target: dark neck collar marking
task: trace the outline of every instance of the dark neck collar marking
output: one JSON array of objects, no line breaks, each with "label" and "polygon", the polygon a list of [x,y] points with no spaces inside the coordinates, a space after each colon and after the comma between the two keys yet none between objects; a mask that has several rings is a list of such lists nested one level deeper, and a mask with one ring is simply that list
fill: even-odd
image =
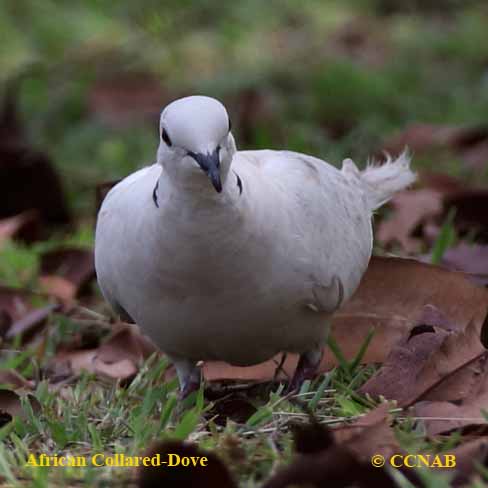
[{"label": "dark neck collar marking", "polygon": [[235,176],[236,174],[238,189],[239,187],[239,193],[241,196],[243,189],[242,181],[238,174],[234,171]]},{"label": "dark neck collar marking", "polygon": [[158,199],[158,194],[159,180],[158,180],[155,186],[152,194],[152,198],[154,203],[157,208],[159,208]]},{"label": "dark neck collar marking", "polygon": [[[159,180],[158,180],[155,186],[152,194],[152,198],[154,203],[157,208],[159,208],[158,197]],[[239,189],[239,194],[241,195],[243,190],[243,186],[242,181],[238,174],[234,171],[235,176],[236,174],[237,181],[237,185]]]}]

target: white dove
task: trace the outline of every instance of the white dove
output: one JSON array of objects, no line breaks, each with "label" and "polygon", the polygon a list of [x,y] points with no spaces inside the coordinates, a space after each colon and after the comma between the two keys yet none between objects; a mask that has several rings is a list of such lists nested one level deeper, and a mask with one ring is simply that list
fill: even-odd
[{"label": "white dove", "polygon": [[219,101],[205,96],[191,96],[174,101],[163,110],[160,119],[160,140],[156,163],[125,178],[108,193],[99,212],[96,232],[95,261],[99,285],[105,298],[124,318],[134,320],[175,364],[183,397],[200,386],[200,371],[196,364],[201,360],[222,360],[235,365],[245,366],[265,361],[281,351],[299,353],[301,357],[289,388],[294,389],[316,372],[328,332],[328,319],[356,290],[372,254],[372,213],[398,191],[415,181],[406,153],[380,166],[370,166],[360,172],[351,159],[344,160],[341,171],[319,159],[297,152],[268,150],[237,151],[227,110]]}]

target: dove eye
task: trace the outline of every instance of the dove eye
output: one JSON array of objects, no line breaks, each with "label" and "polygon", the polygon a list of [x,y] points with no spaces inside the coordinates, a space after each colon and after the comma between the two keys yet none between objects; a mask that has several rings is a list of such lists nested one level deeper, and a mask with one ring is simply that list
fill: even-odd
[{"label": "dove eye", "polygon": [[166,130],[166,129],[163,128],[162,132],[162,136],[161,136],[163,140],[168,146],[172,146],[172,143]]}]

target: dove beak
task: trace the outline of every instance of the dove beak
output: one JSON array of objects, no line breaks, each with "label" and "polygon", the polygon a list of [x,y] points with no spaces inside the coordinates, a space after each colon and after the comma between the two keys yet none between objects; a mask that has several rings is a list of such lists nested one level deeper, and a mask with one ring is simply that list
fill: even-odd
[{"label": "dove beak", "polygon": [[211,153],[199,153],[189,152],[189,154],[198,164],[202,170],[206,173],[210,180],[215,190],[219,193],[222,191],[222,186],[220,174],[220,156],[219,158],[220,147],[218,147]]}]

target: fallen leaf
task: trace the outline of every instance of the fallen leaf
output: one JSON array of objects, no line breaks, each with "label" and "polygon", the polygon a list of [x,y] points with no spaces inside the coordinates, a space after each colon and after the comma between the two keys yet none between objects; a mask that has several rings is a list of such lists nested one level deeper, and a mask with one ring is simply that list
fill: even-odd
[{"label": "fallen leaf", "polygon": [[39,281],[48,294],[55,296],[63,300],[69,301],[76,297],[89,282],[95,278],[95,272],[93,251],[80,248],[60,248],[41,255],[40,274]]},{"label": "fallen leaf", "polygon": [[75,284],[63,277],[55,276],[40,276],[39,281],[41,285],[44,292],[51,296],[67,302],[71,300],[75,297],[77,292],[77,288]]},{"label": "fallen leaf", "polygon": [[15,288],[11,288],[0,285],[0,309],[8,315],[12,321],[17,320],[21,318],[34,308],[32,301],[42,296],[27,290]]},{"label": "fallen leaf", "polygon": [[6,386],[15,390],[18,389],[32,389],[34,383],[25,379],[22,375],[15,370],[11,369],[4,370],[0,370],[0,384]]},{"label": "fallen leaf", "polygon": [[425,223],[430,219],[437,218],[443,211],[442,198],[440,193],[430,189],[415,190],[400,192],[393,197],[390,203],[393,207],[393,215],[389,218],[382,220],[379,225],[376,235],[377,240],[385,246],[397,243],[408,253],[418,252],[422,244],[422,239],[411,236],[415,229],[420,225]]},{"label": "fallen leaf", "polygon": [[84,370],[95,374],[114,379],[127,380],[133,377],[137,373],[140,363],[158,350],[149,339],[140,333],[137,326],[126,324],[116,324],[114,332],[99,347],[80,350],[71,350],[66,347],[60,349],[50,361],[45,370],[45,376],[49,377],[53,382],[63,380],[71,376],[80,374]]},{"label": "fallen leaf", "polygon": [[351,423],[342,425],[332,429],[333,435],[336,443],[342,444],[363,433],[365,429],[375,425],[383,424],[387,422],[389,425],[391,418],[389,411],[391,407],[388,403],[383,403],[368,412],[368,413]]},{"label": "fallen leaf", "polygon": [[[277,367],[280,362],[281,356],[277,356],[271,360],[252,366],[246,367],[234,366],[221,361],[204,361],[202,369],[202,374],[207,381],[219,381],[223,380],[246,381],[265,382],[274,378],[274,374]],[[291,378],[298,360],[295,354],[288,354],[281,371],[277,378],[282,380]]]},{"label": "fallen leaf", "polygon": [[469,403],[458,406],[450,402],[418,402],[413,408],[413,416],[423,422],[427,435],[431,436],[435,436],[442,433],[446,433],[466,426],[483,425],[488,423],[487,419],[481,414],[481,409],[487,406],[488,394],[484,394],[478,398],[476,402]]},{"label": "fallen leaf", "polygon": [[441,259],[440,265],[452,270],[462,271],[468,274],[474,283],[483,286],[488,285],[488,245],[471,245],[465,242],[461,242],[456,246],[446,250]]},{"label": "fallen leaf", "polygon": [[212,452],[202,449],[195,444],[178,441],[165,441],[156,443],[145,452],[144,456],[152,457],[159,454],[161,460],[168,461],[168,455],[172,454],[181,458],[185,457],[201,459],[203,457],[207,458],[206,466],[177,466],[169,467],[165,465],[155,467],[151,466],[143,466],[138,469],[138,488],[158,488],[163,486],[174,487],[180,487],[205,488],[209,487],[230,488],[238,488],[225,464]]},{"label": "fallen leaf", "polygon": [[106,363],[111,363],[119,361],[122,359],[128,359],[136,365],[159,350],[147,337],[141,334],[138,327],[130,324],[122,324],[116,328],[112,335],[107,338],[101,345],[98,350],[98,358]]},{"label": "fallen leaf", "polygon": [[399,445],[394,432],[391,427],[389,417],[367,427],[365,427],[361,433],[353,437],[344,444],[356,455],[359,460],[365,464],[371,464],[371,458],[376,455],[380,455],[389,460],[393,455],[403,453],[403,449]]},{"label": "fallen leaf", "polygon": [[37,211],[26,211],[14,216],[0,220],[0,249],[6,240],[11,239],[19,239],[29,243],[38,240],[40,237],[39,215]]},{"label": "fallen leaf", "polygon": [[475,144],[471,147],[468,147],[463,150],[462,156],[465,163],[468,168],[475,170],[480,173],[484,172],[486,169],[486,165],[488,161],[488,139],[481,142]]},{"label": "fallen leaf", "polygon": [[431,387],[422,395],[422,400],[437,401],[449,401],[457,403],[461,402],[475,392],[478,388],[486,369],[486,362],[488,358],[488,352],[484,351],[456,369]]},{"label": "fallen leaf", "polygon": [[429,307],[424,311],[417,324],[410,332],[406,334],[392,350],[385,362],[380,369],[360,390],[364,394],[368,394],[374,397],[383,396],[388,399],[395,399],[401,407],[410,405],[421,399],[423,395],[450,375],[479,356],[484,350],[480,340],[480,329],[471,321],[465,329],[454,323],[438,310],[433,307]]},{"label": "fallen leaf", "polygon": [[423,244],[432,245],[437,238],[441,227],[451,209],[455,209],[454,225],[458,233],[471,235],[474,230],[478,232],[477,238],[488,239],[488,219],[482,209],[488,204],[488,190],[484,188],[468,188],[466,184],[455,178],[443,174],[424,172],[419,172],[419,182],[424,188],[417,190],[400,192],[391,199],[392,211],[390,216],[379,222],[376,234],[377,240],[385,246],[397,243],[408,253],[418,252]]},{"label": "fallen leaf", "polygon": [[126,380],[134,376],[138,370],[137,366],[130,360],[125,357],[111,363],[106,363],[98,357],[98,348],[85,350],[65,351],[57,353],[49,362],[45,370],[45,376],[51,379],[52,382],[61,381],[70,377],[79,375],[84,371],[102,376],[107,378],[119,380]]},{"label": "fallen leaf", "polygon": [[6,339],[12,339],[17,336],[22,335],[24,341],[34,332],[44,324],[46,319],[55,311],[59,309],[59,304],[51,304],[41,308],[32,310],[28,312],[20,318],[13,322],[6,334]]},{"label": "fallen leaf", "polygon": [[36,309],[33,304],[39,301],[46,301],[47,297],[41,294],[22,289],[5,287],[0,285],[0,320],[1,336],[6,339],[10,339],[20,334],[23,334],[23,342],[30,340],[34,332],[38,332],[45,323],[45,320],[56,307],[56,305],[49,305]]},{"label": "fallen leaf", "polygon": [[103,375],[110,378],[123,380],[127,380],[131,378],[137,374],[138,368],[133,362],[128,359],[122,359],[118,361],[111,363],[107,363],[103,361],[97,356],[93,362],[93,372],[100,375]]},{"label": "fallen leaf", "polygon": [[428,434],[432,436],[463,427],[488,424],[488,421],[482,413],[488,403],[488,352],[485,352],[475,360],[455,371],[453,377],[443,381],[432,391],[424,397],[426,401],[419,402],[413,408],[414,415],[421,418]]},{"label": "fallen leaf", "polygon": [[477,474],[476,463],[486,466],[488,459],[488,439],[486,438],[475,439],[464,443],[446,454],[454,455],[456,460],[456,471],[451,486],[455,487],[462,486],[475,486],[468,484],[474,481],[474,478]]},{"label": "fallen leaf", "polygon": [[[25,418],[25,412],[22,407],[21,395],[11,390],[3,389],[0,392],[0,428],[4,425],[12,420],[12,418],[17,416],[21,418]],[[37,399],[31,394],[26,395],[30,403],[32,408],[35,413],[40,411],[41,407]]]}]

